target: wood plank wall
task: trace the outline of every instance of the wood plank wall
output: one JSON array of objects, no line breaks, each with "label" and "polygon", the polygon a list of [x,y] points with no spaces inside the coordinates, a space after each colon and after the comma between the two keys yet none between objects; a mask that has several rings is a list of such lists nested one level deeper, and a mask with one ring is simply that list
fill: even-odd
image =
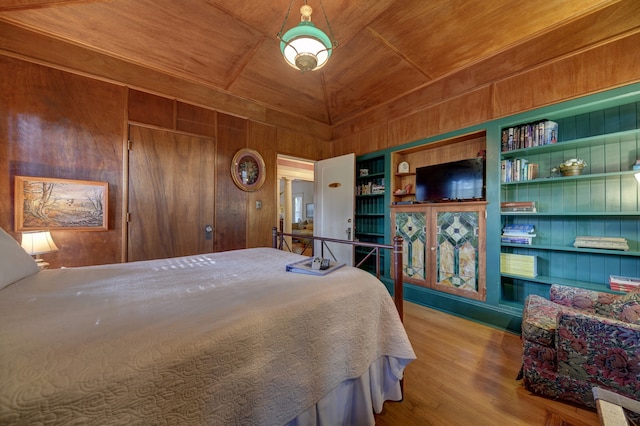
[{"label": "wood plank wall", "polygon": [[[416,141],[470,126],[564,101],[634,83],[640,81],[640,54],[637,47],[640,43],[640,33],[634,33],[568,56],[554,59],[539,67],[513,70],[506,76],[493,81],[484,81],[472,72],[487,77],[487,70],[498,65],[493,61],[485,62],[451,76],[401,99],[382,106],[365,115],[333,127],[332,154],[337,155],[353,152],[359,155]],[[462,85],[460,82],[476,81],[481,86]],[[495,60],[507,61],[504,55]]]},{"label": "wood plank wall", "polygon": [[[20,233],[14,230],[14,176],[37,176],[109,182],[109,230],[105,232],[52,231],[52,235],[60,250],[45,256],[52,267],[115,263],[125,259],[126,154],[127,122],[216,138],[216,179],[211,184],[216,186],[215,251],[271,245],[271,227],[277,226],[277,206],[276,158],[279,153],[315,160],[327,155],[323,150],[328,144],[306,134],[265,124],[162,96],[0,55],[0,74],[14,76],[10,79],[0,79],[4,105],[0,113],[0,226],[20,241]],[[255,149],[264,157],[267,173],[266,182],[259,191],[245,192],[236,187],[231,178],[231,161],[237,150],[244,147]],[[263,206],[256,209],[256,200]]]},{"label": "wood plank wall", "polygon": [[43,256],[54,267],[112,263],[121,261],[122,208],[123,186],[123,145],[126,135],[125,122],[126,88],[44,67],[0,56],[0,88],[3,104],[0,112],[0,226],[20,241],[20,233],[14,232],[14,179],[15,175],[50,177],[109,182],[108,232],[73,232],[53,231],[52,236],[60,251]]}]

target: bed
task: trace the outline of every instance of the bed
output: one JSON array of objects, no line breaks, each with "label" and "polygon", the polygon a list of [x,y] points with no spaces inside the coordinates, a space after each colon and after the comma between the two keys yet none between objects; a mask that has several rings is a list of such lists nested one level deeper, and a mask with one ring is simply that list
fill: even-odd
[{"label": "bed", "polygon": [[402,399],[400,383],[405,366],[416,358],[391,297],[382,283],[370,274],[354,267],[341,267],[325,277],[285,272],[285,266],[304,257],[272,248],[258,248],[187,257],[109,265],[38,271],[32,260],[9,235],[0,230],[1,277],[0,288],[0,424],[145,424],[208,425],[224,424],[267,425],[374,424],[373,412],[380,412],[384,401]]}]

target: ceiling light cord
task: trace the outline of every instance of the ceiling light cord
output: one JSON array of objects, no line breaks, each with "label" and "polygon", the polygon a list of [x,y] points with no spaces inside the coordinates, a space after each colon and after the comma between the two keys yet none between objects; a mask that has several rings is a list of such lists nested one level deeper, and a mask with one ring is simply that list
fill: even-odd
[{"label": "ceiling light cord", "polygon": [[[281,40],[282,35],[289,17],[292,5],[294,0],[291,0],[290,4],[280,30],[277,34],[277,39],[280,40]],[[305,3],[306,5],[306,0]]]},{"label": "ceiling light cord", "polygon": [[[329,34],[332,40],[333,45],[332,48],[334,49],[338,47],[338,43],[334,35],[327,16],[322,0],[319,0],[320,5],[329,31]],[[305,0],[305,4],[306,4],[306,0]]]}]

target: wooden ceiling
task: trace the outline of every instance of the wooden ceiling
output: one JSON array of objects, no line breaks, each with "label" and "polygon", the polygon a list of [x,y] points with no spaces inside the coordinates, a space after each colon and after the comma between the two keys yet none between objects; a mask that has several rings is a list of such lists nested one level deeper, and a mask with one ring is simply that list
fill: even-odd
[{"label": "wooden ceiling", "polygon": [[[339,46],[326,66],[320,70],[303,74],[286,65],[280,54],[277,38],[291,0],[241,1],[237,0],[4,0],[0,4],[0,20],[147,68],[204,85],[212,89],[330,126],[340,124],[483,62],[491,63],[500,54],[508,60],[494,78],[505,77],[517,67],[534,67],[544,62],[588,48],[630,31],[639,31],[638,17],[620,18],[620,6],[637,10],[638,0],[361,0],[323,0],[324,9]],[[315,9],[311,19],[319,27],[328,32],[319,0],[306,0]],[[302,0],[294,0],[286,29],[297,24]],[[615,24],[595,26],[589,22],[604,22],[616,12]],[[543,51],[535,52],[536,40],[544,40]],[[526,46],[527,54],[522,55],[521,46]]]}]

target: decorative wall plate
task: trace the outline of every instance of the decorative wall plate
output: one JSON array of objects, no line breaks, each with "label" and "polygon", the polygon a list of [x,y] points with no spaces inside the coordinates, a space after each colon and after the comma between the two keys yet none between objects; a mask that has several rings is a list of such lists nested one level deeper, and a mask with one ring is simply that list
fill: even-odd
[{"label": "decorative wall plate", "polygon": [[398,173],[409,173],[409,166],[408,162],[404,161],[404,162],[399,163],[398,168]]},{"label": "decorative wall plate", "polygon": [[241,189],[245,191],[254,191],[259,189],[263,184],[265,180],[265,164],[263,159],[257,151],[251,149],[245,148],[240,150],[234,155],[231,166],[231,172],[234,183]]}]

